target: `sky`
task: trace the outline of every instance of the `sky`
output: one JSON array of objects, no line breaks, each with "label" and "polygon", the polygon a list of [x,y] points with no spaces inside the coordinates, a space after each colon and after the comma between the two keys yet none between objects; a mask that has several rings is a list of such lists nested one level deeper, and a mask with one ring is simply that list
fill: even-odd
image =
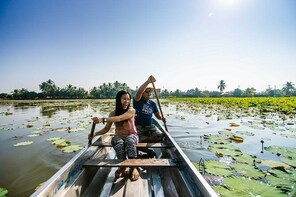
[{"label": "sky", "polygon": [[62,88],[70,84],[74,86],[83,88],[87,91],[104,83],[112,83],[116,81],[127,84],[130,88],[134,89],[139,86],[152,74],[156,79],[155,87],[173,91],[177,89],[184,91],[195,88],[202,90],[216,91],[220,80],[224,80],[226,84],[226,91],[231,91],[237,88],[244,89],[253,87],[258,91],[265,91],[268,87],[281,89],[286,82],[296,83],[296,0],[290,0],[111,0],[0,0],[0,93],[10,93],[15,89],[25,88],[31,91],[41,92],[38,85],[50,79],[58,86]]}]

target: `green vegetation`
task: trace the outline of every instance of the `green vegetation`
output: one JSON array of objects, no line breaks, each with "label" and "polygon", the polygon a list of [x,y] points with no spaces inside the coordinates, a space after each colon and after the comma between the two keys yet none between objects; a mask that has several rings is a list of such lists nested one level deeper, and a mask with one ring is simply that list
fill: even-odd
[{"label": "green vegetation", "polygon": [[250,108],[257,108],[261,113],[268,112],[274,112],[286,114],[296,114],[296,97],[263,97],[247,98],[243,98],[223,97],[221,98],[168,98],[168,100],[176,102],[183,102],[191,105],[196,107],[203,106],[207,106],[220,105],[226,108],[237,108],[241,110],[246,110]]},{"label": "green vegetation", "polygon": [[[90,91],[87,91],[83,88],[74,86],[70,84],[63,88],[58,87],[51,79],[46,81],[39,84],[40,92],[29,91],[24,88],[12,90],[11,94],[4,93],[0,93],[0,99],[15,99],[19,100],[36,99],[78,99],[95,98],[104,99],[115,98],[116,94],[119,90],[128,90],[133,96],[136,90],[131,89],[126,83],[121,83],[117,81],[113,83],[104,83],[99,86],[91,88]],[[266,91],[260,92],[256,92],[256,89],[252,87],[244,90],[237,88],[234,91],[224,92],[227,86],[225,80],[219,80],[217,87],[219,91],[210,91],[206,90],[202,91],[198,88],[190,89],[186,91],[182,91],[178,89],[174,91],[169,91],[166,89],[160,91],[160,97],[164,98],[175,97],[187,97],[185,98],[199,97],[263,97],[261,96],[269,97],[296,96],[296,90],[292,82],[287,82],[284,84],[282,89],[271,89],[269,86]]]}]

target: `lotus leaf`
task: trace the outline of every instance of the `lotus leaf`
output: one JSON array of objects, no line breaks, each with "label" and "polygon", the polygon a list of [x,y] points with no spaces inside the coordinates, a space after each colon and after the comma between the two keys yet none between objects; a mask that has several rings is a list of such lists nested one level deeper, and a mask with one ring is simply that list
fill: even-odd
[{"label": "lotus leaf", "polygon": [[[229,194],[227,190],[219,190],[220,195],[223,196],[247,196],[245,197],[254,196],[267,196],[267,197],[271,196],[275,197],[276,196],[278,197],[283,196],[287,196],[286,194],[279,189],[276,188],[255,180],[243,177],[227,177],[223,179],[223,182],[226,186],[232,192],[230,193]],[[222,193],[222,192],[226,192],[227,193]]]},{"label": "lotus leaf", "polygon": [[290,134],[279,134],[282,136],[287,138],[291,138],[296,139],[296,135]]},{"label": "lotus leaf", "polygon": [[270,147],[265,147],[265,150],[272,152],[274,154],[278,154],[283,156],[284,157],[294,159],[292,158],[296,159],[296,148],[289,147],[275,146],[268,146]]},{"label": "lotus leaf", "polygon": [[80,145],[71,145],[66,147],[65,147],[61,149],[63,152],[68,153],[75,152],[82,149],[84,147]]},{"label": "lotus leaf", "polygon": [[203,163],[205,163],[205,168],[208,173],[220,176],[229,176],[233,173],[230,171],[230,167],[224,163],[218,161],[212,160],[207,160]]},{"label": "lotus leaf", "polygon": [[70,133],[80,131],[84,131],[86,129],[84,128],[71,128],[71,129],[67,131]]},{"label": "lotus leaf", "polygon": [[296,161],[294,158],[293,160],[288,158],[285,158],[285,157],[281,159],[281,161],[291,166],[296,167]]},{"label": "lotus leaf", "polygon": [[29,145],[33,143],[33,141],[23,141],[25,142],[21,142],[13,145],[14,146],[24,146]]},{"label": "lotus leaf", "polygon": [[230,123],[230,127],[239,127],[240,125],[236,123]]},{"label": "lotus leaf", "polygon": [[5,197],[6,195],[7,193],[8,195],[8,190],[4,188],[0,188],[0,197]]},{"label": "lotus leaf", "polygon": [[39,134],[43,131],[32,131],[34,132],[30,132],[33,134]]},{"label": "lotus leaf", "polygon": [[233,157],[237,162],[242,163],[248,164],[252,165],[254,163],[254,159],[258,164],[259,160],[255,157],[257,156],[252,156],[245,153],[243,153],[243,154],[239,156],[235,156]]},{"label": "lotus leaf", "polygon": [[236,131],[237,134],[240,134],[248,136],[254,136],[254,133],[247,131]]},{"label": "lotus leaf", "polygon": [[49,138],[48,141],[54,141],[62,138],[60,137],[51,137],[53,138]]},{"label": "lotus leaf", "polygon": [[228,144],[232,141],[230,140],[226,137],[222,135],[216,134],[214,135],[204,135],[204,139],[209,142],[217,144]]},{"label": "lotus leaf", "polygon": [[267,166],[271,168],[283,167],[284,168],[289,168],[290,166],[282,162],[271,160],[263,160],[262,159],[261,164]]},{"label": "lotus leaf", "polygon": [[255,178],[259,178],[264,176],[263,172],[257,169],[255,169],[253,165],[244,164],[238,163],[234,163],[230,165],[232,166],[231,167],[239,174],[247,177]]},{"label": "lotus leaf", "polygon": [[230,156],[232,157],[242,155],[242,152],[238,148],[231,145],[225,145],[219,144],[221,145],[215,144],[208,146],[208,150],[209,150],[214,153],[217,154],[222,154],[226,156]]},{"label": "lotus leaf", "polygon": [[38,134],[32,134],[28,135],[28,137],[36,137],[41,135]]},{"label": "lotus leaf", "polygon": [[290,192],[295,194],[296,192],[296,170],[285,170],[271,169],[267,171],[272,175],[267,176],[266,179],[268,182],[269,183],[280,188],[284,190],[288,190]]}]

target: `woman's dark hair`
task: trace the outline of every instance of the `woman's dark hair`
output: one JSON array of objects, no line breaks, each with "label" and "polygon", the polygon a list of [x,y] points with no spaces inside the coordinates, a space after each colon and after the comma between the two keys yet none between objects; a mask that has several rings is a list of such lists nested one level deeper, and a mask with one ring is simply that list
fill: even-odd
[{"label": "woman's dark hair", "polygon": [[129,106],[126,108],[128,109],[123,109],[122,107],[121,98],[123,95],[128,94],[130,99],[131,99],[131,96],[129,92],[122,90],[118,92],[116,96],[116,100],[115,115],[118,116],[124,114],[127,110],[128,112],[128,110],[130,106],[130,103]]}]

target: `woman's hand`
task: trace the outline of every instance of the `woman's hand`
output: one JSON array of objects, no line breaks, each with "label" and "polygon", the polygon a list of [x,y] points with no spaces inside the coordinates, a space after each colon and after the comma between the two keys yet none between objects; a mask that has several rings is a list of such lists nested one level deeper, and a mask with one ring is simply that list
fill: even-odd
[{"label": "woman's hand", "polygon": [[97,123],[102,123],[103,122],[103,118],[93,117],[92,119],[94,123],[99,124]]},{"label": "woman's hand", "polygon": [[88,139],[91,140],[94,138],[95,134],[95,132],[93,136],[90,135],[92,134],[88,134]]}]

